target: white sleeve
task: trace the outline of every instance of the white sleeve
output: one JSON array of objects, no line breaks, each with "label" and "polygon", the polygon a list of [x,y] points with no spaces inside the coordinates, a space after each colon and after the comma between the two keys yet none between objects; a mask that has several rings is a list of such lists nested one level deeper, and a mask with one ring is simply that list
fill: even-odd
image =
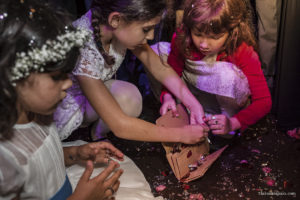
[{"label": "white sleeve", "polygon": [[96,79],[102,79],[104,67],[104,60],[102,56],[96,48],[91,45],[86,46],[80,50],[80,56],[76,66],[73,71],[72,73],[75,75],[80,75],[85,76]]},{"label": "white sleeve", "polygon": [[1,200],[12,199],[17,196],[25,182],[25,174],[21,167],[16,163],[14,158],[8,155],[4,150],[0,148],[0,198]]}]

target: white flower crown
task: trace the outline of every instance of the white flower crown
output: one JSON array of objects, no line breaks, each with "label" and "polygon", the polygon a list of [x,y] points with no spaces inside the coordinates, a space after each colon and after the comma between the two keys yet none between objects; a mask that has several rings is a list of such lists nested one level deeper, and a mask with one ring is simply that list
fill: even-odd
[{"label": "white flower crown", "polygon": [[45,44],[40,48],[34,48],[26,53],[22,52],[16,54],[16,60],[15,64],[12,68],[11,73],[10,80],[15,86],[15,81],[25,78],[30,75],[30,72],[34,71],[43,72],[44,70],[43,66],[50,62],[57,62],[65,59],[68,52],[74,47],[82,47],[86,42],[90,40],[91,36],[91,32],[87,30],[83,29],[76,29],[71,31],[67,30],[64,34],[57,36],[55,40],[47,40]]}]

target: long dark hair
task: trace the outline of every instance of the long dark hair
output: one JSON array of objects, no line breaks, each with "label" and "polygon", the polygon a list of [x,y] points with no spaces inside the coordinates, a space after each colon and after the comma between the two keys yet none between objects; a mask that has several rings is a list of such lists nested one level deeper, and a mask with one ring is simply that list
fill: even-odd
[{"label": "long dark hair", "polygon": [[[55,39],[59,35],[64,33],[67,25],[71,24],[72,20],[63,10],[55,11],[47,5],[39,3],[39,0],[8,0],[10,1],[0,0],[0,89],[0,139],[7,138],[12,131],[12,127],[17,122],[18,117],[16,105],[18,96],[10,80],[10,74],[15,62],[17,52],[26,52],[32,48],[40,48],[47,40]],[[48,63],[44,66],[45,72],[48,72],[60,70],[64,72],[68,72],[72,70],[79,54],[79,49],[75,47],[66,55],[66,59],[58,62]]]},{"label": "long dark hair", "polygon": [[101,41],[101,36],[100,29],[99,25],[108,25],[108,18],[110,13],[115,12],[119,12],[127,23],[130,23],[134,21],[141,21],[141,22],[150,20],[158,16],[163,14],[163,13],[166,8],[166,4],[165,0],[155,0],[157,1],[151,0],[93,0],[91,7],[92,15],[92,24],[94,35],[94,39],[97,45],[98,50],[102,55],[108,65],[114,64],[114,58],[106,53],[103,48]]},{"label": "long dark hair", "polygon": [[236,48],[240,46],[242,42],[246,42],[248,45],[253,46],[257,51],[257,42],[254,34],[253,17],[253,12],[248,0],[187,0],[185,3],[183,21],[181,28],[177,33],[178,37],[177,44],[180,48],[182,54],[186,56],[190,56],[194,46],[191,37],[191,29],[196,28],[200,32],[207,34],[217,34],[229,32],[228,38],[224,45],[224,50],[227,55],[231,55],[235,52]]}]

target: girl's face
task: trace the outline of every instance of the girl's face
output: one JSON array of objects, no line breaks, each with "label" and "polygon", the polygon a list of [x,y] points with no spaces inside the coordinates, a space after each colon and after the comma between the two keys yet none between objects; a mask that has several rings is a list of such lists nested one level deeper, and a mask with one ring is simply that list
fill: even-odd
[{"label": "girl's face", "polygon": [[135,49],[135,48],[147,43],[147,40],[151,40],[154,39],[154,31],[155,25],[156,25],[160,22],[161,18],[161,17],[158,16],[149,21],[145,22],[133,22],[128,24],[124,21],[122,20],[119,25],[114,31],[114,36],[126,47],[131,50]]},{"label": "girl's face", "polygon": [[31,112],[44,115],[48,115],[52,114],[55,110],[57,106],[66,95],[66,90],[72,85],[72,81],[68,78],[67,74],[63,73],[59,71],[47,73],[31,73],[29,77],[23,82],[17,84],[16,89],[18,93],[19,99],[18,99],[20,104],[24,110],[24,111]]},{"label": "girl's face", "polygon": [[207,55],[211,55],[219,53],[222,49],[226,40],[227,40],[229,34],[227,32],[219,34],[211,34],[207,35],[200,32],[196,29],[194,29],[191,31],[191,35],[194,45],[202,54]]}]

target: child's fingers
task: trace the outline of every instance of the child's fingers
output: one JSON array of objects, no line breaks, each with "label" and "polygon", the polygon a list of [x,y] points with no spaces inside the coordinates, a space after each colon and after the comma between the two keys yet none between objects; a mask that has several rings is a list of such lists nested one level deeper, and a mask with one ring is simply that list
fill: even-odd
[{"label": "child's fingers", "polygon": [[[197,121],[196,116],[191,114],[190,117],[190,123],[191,125],[195,125],[198,124]],[[199,124],[201,124],[200,122]]]},{"label": "child's fingers", "polygon": [[214,130],[223,130],[223,132],[226,128],[224,125],[220,124],[213,124],[208,126],[211,128],[209,129]]},{"label": "child's fingers", "polygon": [[190,123],[191,125],[195,125],[196,123],[196,121],[194,117],[192,116],[190,116]]},{"label": "child's fingers", "polygon": [[169,107],[165,104],[163,104],[160,108],[160,113],[161,115],[165,115],[168,110],[167,107]]},{"label": "child's fingers", "polygon": [[174,113],[178,112],[177,111],[176,105],[175,102],[170,102],[168,105],[167,109],[172,111]]},{"label": "child's fingers", "polygon": [[123,172],[123,170],[119,169],[121,170],[116,171],[112,176],[105,181],[104,186],[106,188],[107,188],[105,192],[105,196],[110,197],[118,190],[120,183],[119,179]]},{"label": "child's fingers", "polygon": [[224,134],[224,130],[216,130],[218,129],[212,131],[212,133],[216,135],[223,135]]},{"label": "child's fingers", "polygon": [[213,128],[210,126],[214,126],[218,124],[219,123],[215,123],[217,122],[213,120],[210,120],[206,123],[211,127],[209,128]]},{"label": "child's fingers", "polygon": [[190,123],[191,125],[200,124],[202,125],[204,122],[201,116],[198,116],[192,113],[191,112],[190,119]]},{"label": "child's fingers", "polygon": [[88,160],[86,163],[86,167],[84,172],[79,181],[89,181],[90,178],[92,174],[94,168],[93,163],[92,161]]},{"label": "child's fingers", "polygon": [[203,124],[204,122],[205,121],[201,118],[203,117],[195,117],[195,123],[198,124]]},{"label": "child's fingers", "polygon": [[203,127],[203,131],[206,133],[208,133],[210,129],[210,128],[206,123],[202,123],[201,126]]},{"label": "child's fingers", "polygon": [[215,119],[211,119],[213,120],[208,120],[207,123],[209,126],[217,125],[224,124],[220,122],[222,121],[221,120]]},{"label": "child's fingers", "polygon": [[115,193],[118,189],[120,185],[120,181],[118,179],[114,184],[114,185],[108,187],[108,188],[105,192],[105,196],[110,197],[115,194]]},{"label": "child's fingers", "polygon": [[94,148],[92,143],[87,143],[89,144],[83,144],[85,145],[78,146],[77,152],[79,157],[79,159],[84,160],[93,160],[94,162],[96,154],[98,153],[95,148]]},{"label": "child's fingers", "polygon": [[100,174],[95,177],[95,180],[96,178],[99,182],[100,181],[104,182],[106,178],[110,176],[110,175],[115,169],[119,167],[119,164],[118,163],[114,161],[110,161],[108,167],[103,170]]},{"label": "child's fingers", "polygon": [[124,156],[124,154],[112,144],[108,142],[98,142],[99,148],[101,148],[109,152],[109,154],[115,157],[119,160],[122,160]]},{"label": "child's fingers", "polygon": [[115,191],[117,191],[119,189],[120,183],[120,181],[119,178],[114,186]]},{"label": "child's fingers", "polygon": [[96,163],[107,163],[110,157],[113,157],[121,161],[124,159],[124,154],[112,144],[108,142],[94,142],[96,143],[91,143],[91,147],[93,150],[93,155],[89,157],[95,158],[92,160]]},{"label": "child's fingers", "polygon": [[115,170],[114,174],[105,181],[105,185],[111,186],[115,185],[115,184],[119,179],[123,172],[123,171],[124,170],[120,169],[116,171]]},{"label": "child's fingers", "polygon": [[172,115],[174,116],[178,116],[176,105],[175,101],[172,99],[173,100],[166,101],[163,103],[160,109],[160,114],[162,115],[166,114],[170,109],[172,111]]}]

